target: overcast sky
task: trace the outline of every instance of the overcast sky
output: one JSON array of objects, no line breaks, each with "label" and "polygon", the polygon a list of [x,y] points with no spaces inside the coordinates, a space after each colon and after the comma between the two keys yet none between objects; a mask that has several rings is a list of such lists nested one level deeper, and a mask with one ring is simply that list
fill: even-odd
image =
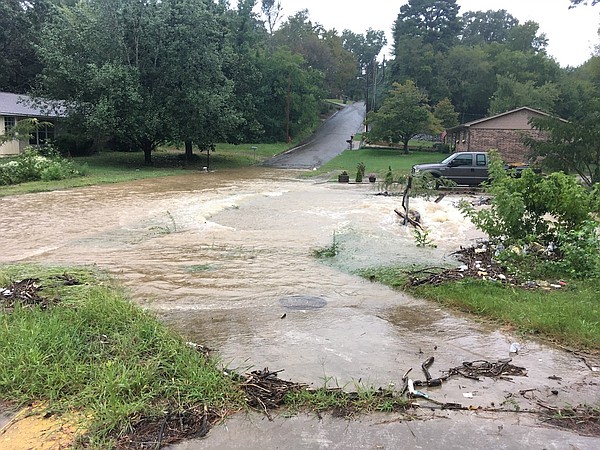
[{"label": "overcast sky", "polygon": [[[599,43],[598,32],[600,13],[600,6],[582,6],[569,10],[570,0],[458,0],[461,15],[467,11],[481,11],[505,9],[522,23],[531,19],[540,25],[540,32],[545,33],[549,41],[547,52],[558,61],[561,66],[577,66],[589,59],[595,46]],[[408,1],[380,0],[359,1],[355,0],[280,0],[285,17],[292,15],[303,9],[308,9],[311,21],[319,23],[329,30],[334,28],[340,33],[345,29],[349,29],[356,33],[363,33],[369,28],[385,31],[389,44],[391,44],[391,31],[400,9]]]}]

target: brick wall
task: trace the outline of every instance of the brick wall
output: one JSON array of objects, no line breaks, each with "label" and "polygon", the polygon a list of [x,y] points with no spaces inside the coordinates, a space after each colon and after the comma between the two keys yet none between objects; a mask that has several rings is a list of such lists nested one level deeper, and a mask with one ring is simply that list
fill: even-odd
[{"label": "brick wall", "polygon": [[468,133],[465,139],[456,143],[455,151],[487,151],[491,149],[497,149],[506,163],[527,162],[528,158],[529,148],[523,144],[523,139],[526,135],[537,139],[541,139],[546,135],[538,130],[512,130],[490,129],[483,129],[471,128]]}]

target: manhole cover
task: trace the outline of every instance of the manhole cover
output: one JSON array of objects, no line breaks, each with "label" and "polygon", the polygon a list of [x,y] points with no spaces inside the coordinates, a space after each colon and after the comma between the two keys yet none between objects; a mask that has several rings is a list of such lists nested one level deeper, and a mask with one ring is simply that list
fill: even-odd
[{"label": "manhole cover", "polygon": [[326,300],[320,297],[314,296],[306,296],[297,295],[291,296],[284,297],[279,300],[280,304],[284,307],[290,309],[304,310],[309,309],[317,309],[322,308],[328,304]]}]

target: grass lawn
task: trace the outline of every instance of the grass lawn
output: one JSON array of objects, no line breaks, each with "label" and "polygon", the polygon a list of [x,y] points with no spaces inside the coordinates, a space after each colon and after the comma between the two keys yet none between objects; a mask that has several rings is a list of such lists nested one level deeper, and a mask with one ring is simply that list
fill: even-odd
[{"label": "grass lawn", "polygon": [[[27,193],[66,189],[85,186],[123,182],[141,179],[176,175],[188,170],[200,170],[207,165],[206,154],[195,150],[193,161],[185,163],[183,159],[183,149],[167,148],[153,151],[153,165],[145,166],[142,152],[100,152],[91,156],[73,158],[74,163],[85,176],[55,181],[38,181],[0,187],[0,196],[15,195]],[[375,149],[346,150],[342,154],[315,171],[307,172],[305,176],[316,176],[335,172],[335,176],[345,169],[353,178],[358,163],[363,162],[366,167],[366,175],[373,173],[377,175],[378,179],[382,179],[390,166],[395,175],[408,174],[413,164],[440,161],[446,156],[440,153],[415,151],[405,156],[399,149]],[[215,151],[210,153],[210,168],[220,170],[233,169],[257,164],[288,149],[289,145],[284,143],[260,144],[218,144]]]},{"label": "grass lawn", "polygon": [[[492,282],[467,278],[461,281],[448,282],[438,285],[423,285],[408,291],[418,297],[435,301],[441,304],[500,324],[524,335],[537,336],[571,348],[584,349],[595,352],[600,351],[600,279],[592,279],[569,281],[565,288],[559,290],[525,289],[518,286],[507,286]],[[393,288],[403,290],[408,278],[404,269],[398,268],[376,268],[363,270],[360,274],[367,278],[376,280]]]},{"label": "grass lawn", "polygon": [[[0,302],[0,398],[20,405],[38,401],[50,406],[54,412],[77,411],[87,419],[82,428],[90,432],[89,440],[99,448],[112,448],[114,436],[130,428],[133,422],[142,418],[164,417],[165,413],[202,406],[217,415],[231,409],[238,410],[246,403],[236,383],[222,371],[217,360],[207,358],[186,343],[151,315],[129,301],[118,286],[101,274],[84,268],[54,268],[38,266],[0,266],[0,287],[12,287],[11,291],[35,294],[29,296],[1,297]],[[15,288],[13,282],[32,278],[40,289]]]},{"label": "grass lawn", "polygon": [[378,179],[382,179],[390,166],[394,174],[409,174],[413,165],[421,163],[438,162],[444,159],[446,155],[439,153],[423,151],[412,151],[407,155],[403,154],[402,151],[397,149],[366,148],[358,150],[346,150],[338,156],[309,174],[312,175],[320,175],[328,173],[335,172],[335,177],[340,172],[344,170],[350,174],[351,178],[356,174],[357,166],[361,161],[366,165],[365,175],[367,176],[372,173],[376,175]]},{"label": "grass lawn", "polygon": [[[187,163],[183,160],[183,149],[166,148],[156,150],[152,155],[153,162],[151,166],[144,165],[144,157],[142,152],[109,152],[105,151],[89,156],[73,158],[74,163],[84,176],[55,181],[36,181],[7,186],[0,186],[0,196],[15,195],[27,193],[47,191],[94,185],[123,182],[141,179],[176,175],[189,170],[200,170],[207,165],[206,154],[195,150],[193,160]],[[254,165],[286,150],[289,146],[283,142],[273,144],[246,144],[242,145],[218,144],[215,151],[210,153],[210,165],[211,169],[223,170]],[[0,162],[9,161],[8,157]]]},{"label": "grass lawn", "polygon": [[523,333],[542,337],[569,347],[600,351],[600,282],[596,280],[588,280],[568,283],[572,286],[560,291],[526,290],[516,287],[505,287],[492,283],[473,280],[468,280],[436,286],[425,286],[415,290],[415,294],[464,311],[508,325]]}]

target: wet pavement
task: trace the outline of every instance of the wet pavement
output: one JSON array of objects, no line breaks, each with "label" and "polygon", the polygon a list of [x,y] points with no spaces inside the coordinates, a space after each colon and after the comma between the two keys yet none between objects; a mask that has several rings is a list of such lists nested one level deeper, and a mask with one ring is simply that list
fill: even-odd
[{"label": "wet pavement", "polygon": [[308,139],[300,145],[272,158],[263,164],[270,167],[293,169],[310,169],[319,167],[326,162],[334,158],[348,148],[352,137],[364,129],[363,123],[366,112],[364,102],[356,102],[341,109],[330,118]]},{"label": "wet pavement", "polygon": [[212,429],[206,438],[187,441],[166,448],[172,450],[228,449],[233,450],[316,449],[443,449],[449,450],[476,449],[519,449],[596,450],[600,442],[598,438],[581,436],[568,431],[543,427],[533,418],[526,414],[515,413],[501,415],[466,412],[456,413],[451,417],[434,411],[428,411],[418,420],[406,420],[393,414],[373,414],[350,421],[325,415],[320,420],[313,416],[301,415],[286,418],[278,417],[271,421],[260,415],[239,415]]},{"label": "wet pavement", "polygon": [[[422,379],[421,364],[428,356],[436,357],[430,373],[435,377],[465,361],[508,358],[510,343],[519,342],[521,349],[512,362],[527,369],[528,376],[505,380],[452,378],[441,387],[425,389],[435,400],[477,407],[501,406],[522,409],[600,403],[599,374],[591,371],[578,356],[535,341],[525,341],[506,330],[473,320],[358,277],[352,272],[364,267],[395,264],[455,264],[451,253],[480,237],[455,209],[458,198],[448,197],[438,204],[414,198],[410,206],[418,210],[436,248],[418,248],[411,231],[394,212],[402,199],[379,195],[377,184],[343,184],[298,179],[295,172],[257,168],[227,172],[200,173],[114,185],[0,198],[0,263],[31,262],[67,265],[91,264],[108,271],[124,283],[136,302],[152,311],[188,339],[215,349],[229,368],[283,370],[280,377],[317,386],[340,386],[351,390],[358,383],[368,386],[399,386],[404,372],[412,367],[414,379]],[[522,420],[520,415],[485,418],[463,412],[450,414],[454,418],[418,423],[413,441],[405,423],[376,426],[374,417],[357,422],[300,418],[275,423],[293,437],[290,445],[269,431],[275,425],[256,417],[248,423],[233,418],[230,428],[213,429],[206,440],[187,448],[236,448],[228,429],[235,429],[243,440],[248,432],[266,444],[260,448],[350,448],[343,443],[361,442],[362,448],[398,448],[398,432],[416,447],[435,447],[427,436],[435,436],[444,426],[455,439],[449,446],[460,444],[459,436],[478,436],[476,447],[519,448],[532,440],[540,424],[528,418],[521,434],[511,431],[489,436],[500,423],[513,430]],[[585,447],[592,441],[564,432],[543,430],[553,448]],[[314,259],[312,251],[335,243],[341,252],[331,264]],[[372,433],[373,439],[357,438],[355,433]]]}]

